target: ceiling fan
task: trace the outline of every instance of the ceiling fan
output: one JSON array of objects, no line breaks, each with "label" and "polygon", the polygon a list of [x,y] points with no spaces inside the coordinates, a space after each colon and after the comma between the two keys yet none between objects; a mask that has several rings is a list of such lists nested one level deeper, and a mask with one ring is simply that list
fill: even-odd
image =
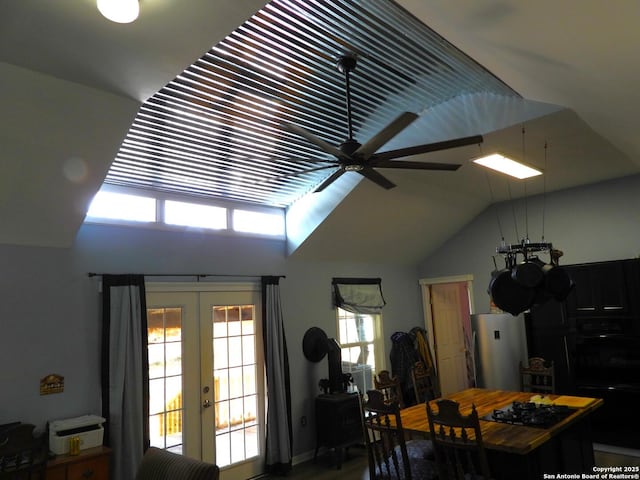
[{"label": "ceiling fan", "polygon": [[357,172],[385,189],[390,189],[397,186],[373,168],[386,168],[455,171],[462,165],[455,164],[394,160],[397,158],[481,143],[484,139],[478,135],[376,153],[378,149],[389,141],[420,116],[411,112],[405,112],[400,115],[364,144],[360,144],[353,136],[350,83],[350,74],[357,66],[357,57],[351,53],[338,58],[337,69],[345,75],[346,89],[346,100],[348,127],[348,138],[337,147],[330,144],[299,126],[288,123],[282,123],[283,128],[304,138],[325,152],[334,155],[337,160],[317,160],[332,163],[331,165],[309,169],[298,173],[297,175],[323,169],[336,168],[338,169],[313,190],[318,193],[323,190],[346,172]]}]

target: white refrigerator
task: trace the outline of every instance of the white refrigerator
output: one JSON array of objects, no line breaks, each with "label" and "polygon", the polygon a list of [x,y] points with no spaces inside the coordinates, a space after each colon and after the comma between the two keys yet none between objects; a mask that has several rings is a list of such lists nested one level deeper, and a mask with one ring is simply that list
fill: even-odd
[{"label": "white refrigerator", "polygon": [[503,390],[520,391],[519,361],[526,365],[528,357],[526,332],[524,314],[514,316],[508,313],[499,314],[477,314],[471,315],[473,360],[474,358],[474,372],[476,380],[476,386],[483,388]]}]

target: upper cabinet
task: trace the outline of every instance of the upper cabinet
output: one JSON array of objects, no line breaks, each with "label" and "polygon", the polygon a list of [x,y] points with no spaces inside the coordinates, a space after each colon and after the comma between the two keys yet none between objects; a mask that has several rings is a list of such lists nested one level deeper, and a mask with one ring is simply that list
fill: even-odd
[{"label": "upper cabinet", "polygon": [[622,317],[637,314],[636,302],[640,291],[639,272],[639,260],[635,259],[565,266],[576,286],[566,300],[568,316],[576,318],[593,317]]}]

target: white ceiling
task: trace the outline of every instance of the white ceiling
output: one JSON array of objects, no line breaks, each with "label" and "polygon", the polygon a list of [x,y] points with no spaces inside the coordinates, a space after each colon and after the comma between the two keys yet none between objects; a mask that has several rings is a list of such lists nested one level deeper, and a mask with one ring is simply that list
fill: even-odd
[{"label": "white ceiling", "polygon": [[[0,99],[4,108],[0,128],[0,219],[3,224],[0,243],[59,246],[71,245],[91,197],[100,186],[141,101],[153,94],[263,5],[261,1],[199,0],[141,0],[141,16],[133,25],[110,24],[98,14],[94,0],[21,1],[4,3],[0,26]],[[420,119],[422,131],[429,131],[429,121],[454,129],[476,125],[484,136],[483,153],[494,147],[547,169],[546,181],[530,181],[528,193],[556,190],[640,172],[640,137],[636,133],[636,106],[640,104],[640,65],[635,60],[640,32],[637,28],[640,6],[635,0],[610,2],[576,0],[525,2],[518,0],[403,0],[399,3],[530,101],[523,105],[502,105],[484,98],[457,98]],[[468,163],[456,172],[384,171],[398,187],[388,191],[362,181],[299,248],[297,254],[337,260],[373,260],[384,250],[386,261],[415,262],[426,256],[493,201],[507,198],[506,181],[497,175],[490,176],[494,196],[490,195],[485,173]],[[428,160],[461,163],[478,154],[478,147],[465,147],[429,155]],[[319,195],[331,195],[331,187]],[[496,125],[514,125],[496,130]]]}]

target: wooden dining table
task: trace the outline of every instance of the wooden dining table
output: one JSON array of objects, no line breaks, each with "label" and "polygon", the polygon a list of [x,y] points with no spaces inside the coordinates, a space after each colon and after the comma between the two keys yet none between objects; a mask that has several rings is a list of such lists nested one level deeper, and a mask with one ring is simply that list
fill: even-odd
[{"label": "wooden dining table", "polygon": [[[590,473],[594,463],[593,448],[590,431],[590,414],[603,405],[603,399],[562,395],[547,395],[548,399],[556,405],[563,405],[571,408],[573,412],[557,423],[546,428],[497,422],[483,418],[491,415],[493,411],[510,406],[514,402],[529,402],[534,394],[527,392],[506,391],[477,388],[472,388],[442,397],[458,402],[463,415],[469,414],[474,404],[480,418],[483,442],[487,451],[494,476],[498,478],[520,478],[541,479],[544,473]],[[401,409],[401,419],[404,430],[413,436],[429,436],[429,427],[425,403]],[[432,408],[437,411],[437,399],[431,401]]]}]

